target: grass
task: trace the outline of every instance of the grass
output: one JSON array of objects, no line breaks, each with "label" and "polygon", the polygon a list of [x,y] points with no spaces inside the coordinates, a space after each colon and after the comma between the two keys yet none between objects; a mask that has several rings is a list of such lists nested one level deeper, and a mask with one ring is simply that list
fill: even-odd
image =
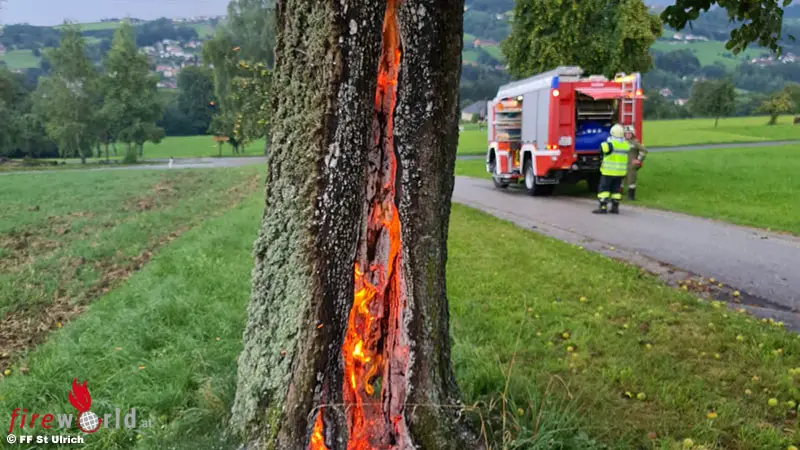
[{"label": "grass", "polygon": [[28,340],[36,341],[57,325],[80,311],[84,305],[118,285],[149,260],[155,251],[207,217],[226,210],[245,196],[258,190],[260,171],[255,167],[226,170],[55,173],[0,176],[0,187],[6,197],[0,208],[0,316],[3,320],[0,330],[0,371],[10,354],[26,349]]},{"label": "grass", "polygon": [[[782,146],[726,149],[673,153],[650,153],[636,183],[642,188],[637,191],[637,202],[645,206],[684,212],[693,215],[722,220],[743,225],[786,231],[800,235],[800,210],[797,206],[800,199],[796,174],[800,171],[800,149],[795,145]],[[698,169],[703,175],[698,177]]]},{"label": "grass", "polygon": [[15,50],[7,51],[4,55],[0,56],[0,60],[5,62],[9,70],[35,68],[40,66],[40,58],[33,55],[32,50],[26,49],[24,50]]},{"label": "grass", "polygon": [[[166,138],[159,144],[145,143],[144,152],[145,159],[160,159],[172,157],[176,158],[195,157],[214,157],[219,155],[218,144],[212,140],[212,136],[206,135],[201,136],[173,137]],[[263,156],[264,144],[263,139],[249,144],[242,150],[244,154],[239,156]],[[235,156],[230,145],[224,144],[222,148],[222,156]],[[118,148],[120,155],[122,154],[122,149]]]},{"label": "grass", "polygon": [[[547,445],[551,439],[567,448],[600,448],[596,440],[613,448],[672,448],[685,438],[731,450],[785,448],[796,436],[796,419],[784,402],[800,400],[800,393],[788,370],[799,365],[800,340],[773,325],[758,323],[742,314],[696,301],[690,294],[671,289],[636,269],[523,229],[455,204],[450,224],[448,275],[454,365],[466,402],[482,408],[489,432],[497,436],[502,428],[496,399],[505,388],[509,366],[507,429],[519,449],[560,448]],[[240,351],[252,263],[251,252],[263,206],[263,194],[254,194],[222,216],[209,219],[154,254],[153,260],[121,287],[106,294],[11,368],[11,374],[0,382],[0,410],[9,411],[23,404],[30,411],[71,412],[66,396],[72,379],[88,380],[97,413],[137,407],[137,421],[152,420],[152,426],[135,430],[105,428],[87,438],[86,449],[167,448],[236,448],[235,443],[218,439],[235,392],[235,361]],[[100,198],[74,194],[60,203],[53,201],[42,213],[48,215],[79,209],[78,203],[104,204],[117,202],[109,192]],[[774,396],[781,404],[769,408],[767,400]],[[708,419],[709,408],[715,408],[716,418]],[[634,399],[639,392],[646,393],[646,400]],[[647,436],[655,432],[654,444]]]},{"label": "grass", "polygon": [[[470,402],[503,390],[505,381],[498,368],[508,366],[513,356],[517,405],[523,405],[530,388],[541,392],[554,375],[563,379],[567,385],[553,390],[552,395],[568,400],[571,395],[580,412],[580,429],[616,448],[670,448],[687,437],[695,442],[732,450],[782,448],[797,440],[796,416],[783,402],[800,400],[800,391],[788,371],[799,364],[800,339],[772,325],[761,323],[716,304],[700,303],[690,294],[668,288],[637,269],[542,236],[463,207],[455,207],[451,228],[448,270],[448,294],[451,299],[452,332],[456,341],[453,354],[460,385]],[[521,406],[521,423],[534,423],[537,406]],[[778,407],[768,408],[769,397],[781,401]],[[649,443],[648,433],[655,433],[656,444]],[[712,410],[718,415],[712,420],[706,415]],[[645,400],[635,398],[644,392]]]},{"label": "grass", "polygon": [[[701,217],[721,220],[736,224],[789,232],[800,236],[800,212],[797,208],[798,198],[796,175],[800,170],[800,147],[787,145],[783,146],[703,150],[686,152],[650,153],[637,181],[637,205],[681,212]],[[457,161],[456,175],[490,179],[483,160]],[[576,186],[563,186],[556,191],[556,195],[574,195],[591,196],[582,182]]]},{"label": "grass", "polygon": [[[158,144],[145,143],[143,154],[145,160],[176,158],[216,157],[220,155],[217,143],[213,141],[210,135],[167,137]],[[234,156],[231,145],[223,144],[221,157],[242,156],[264,156],[264,139],[250,143],[242,149],[242,153]],[[117,155],[114,155],[113,149],[109,148],[109,159],[121,160],[125,152],[125,144],[117,144]],[[104,153],[102,158],[88,158],[88,162],[96,162],[105,158]],[[70,158],[75,161],[78,158]]]},{"label": "grass", "polygon": [[644,143],[649,146],[658,147],[720,143],[751,142],[785,140],[800,140],[800,126],[793,125],[793,116],[780,116],[777,124],[772,126],[767,125],[768,118],[761,116],[753,117],[736,117],[720,119],[718,127],[714,128],[714,119],[697,119],[648,121],[644,121]]}]

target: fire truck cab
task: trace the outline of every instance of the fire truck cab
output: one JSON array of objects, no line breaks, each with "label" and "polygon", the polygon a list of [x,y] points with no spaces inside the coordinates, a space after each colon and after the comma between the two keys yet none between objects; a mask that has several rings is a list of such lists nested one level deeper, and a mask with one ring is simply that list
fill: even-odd
[{"label": "fire truck cab", "polygon": [[584,178],[594,192],[599,183],[602,154],[600,146],[608,137],[611,126],[616,123],[634,127],[638,140],[642,140],[642,95],[640,74],[619,74],[610,80],[603,76],[594,75],[582,78],[583,71],[580,67],[563,66],[550,71],[500,87],[496,97],[488,103],[488,150],[486,156],[486,171],[492,175],[494,186],[504,189],[513,184],[522,184],[530,195],[549,195],[559,183],[576,183]]}]

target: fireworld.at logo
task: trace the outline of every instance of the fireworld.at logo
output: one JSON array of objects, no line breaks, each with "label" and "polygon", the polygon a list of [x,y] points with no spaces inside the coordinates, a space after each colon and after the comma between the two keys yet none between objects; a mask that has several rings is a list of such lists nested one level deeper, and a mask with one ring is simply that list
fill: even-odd
[{"label": "fireworld.at logo", "polygon": [[[109,428],[113,418],[113,428],[119,429],[123,423],[125,428],[131,429],[136,427],[136,409],[132,408],[127,412],[122,420],[120,408],[116,408],[114,414],[104,414],[102,418],[90,409],[92,404],[92,398],[87,387],[87,380],[80,384],[74,378],[72,388],[68,395],[68,400],[78,413],[75,419],[75,424],[80,431],[89,434],[96,432],[103,426]],[[55,428],[69,431],[73,422],[73,414],[45,414],[31,413],[25,408],[15,408],[11,413],[11,420],[8,433],[13,433],[15,429],[19,432],[31,432],[37,429],[43,429],[47,430]],[[151,423],[147,422],[140,422],[140,427],[149,427]]]}]

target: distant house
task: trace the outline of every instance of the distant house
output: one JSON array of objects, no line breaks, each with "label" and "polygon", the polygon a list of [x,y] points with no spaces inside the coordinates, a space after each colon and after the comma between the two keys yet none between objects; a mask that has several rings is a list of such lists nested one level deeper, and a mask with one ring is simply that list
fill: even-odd
[{"label": "distant house", "polygon": [[0,45],[0,55],[4,55],[6,51],[6,47],[1,44]]},{"label": "distant house", "polygon": [[671,89],[667,88],[664,88],[659,91],[659,92],[662,97],[671,97],[673,93],[672,93]]},{"label": "distant house", "polygon": [[485,120],[487,113],[487,101],[480,101],[470,105],[462,111],[462,115],[461,117],[462,121],[470,122],[476,118],[479,120]]},{"label": "distant house", "polygon": [[156,67],[156,71],[164,73],[162,72],[168,71],[172,69],[172,67],[168,65],[159,65]]},{"label": "distant house", "polygon": [[499,45],[499,43],[495,41],[491,40],[487,40],[475,39],[473,42],[473,44],[476,48],[481,47],[491,46],[495,46]]},{"label": "distant house", "polygon": [[678,99],[674,101],[674,105],[675,104],[679,106],[684,106],[687,102],[688,104],[688,99]]},{"label": "distant house", "polygon": [[694,35],[686,33],[687,34],[680,33],[676,33],[672,36],[674,40],[685,41],[708,41],[708,38],[701,36]]}]

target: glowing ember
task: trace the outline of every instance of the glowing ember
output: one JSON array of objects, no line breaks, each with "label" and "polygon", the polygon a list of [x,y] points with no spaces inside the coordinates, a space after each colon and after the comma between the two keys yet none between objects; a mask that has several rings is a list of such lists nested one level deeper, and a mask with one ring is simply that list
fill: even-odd
[{"label": "glowing ember", "polygon": [[[343,398],[347,406],[348,450],[366,450],[404,448],[408,439],[403,410],[405,399],[405,373],[407,369],[408,353],[402,328],[405,299],[402,292],[400,268],[401,226],[395,200],[395,190],[397,163],[393,137],[393,123],[401,53],[399,40],[397,14],[397,0],[388,0],[383,27],[383,48],[378,72],[374,122],[374,147],[368,156],[369,166],[366,202],[368,206],[367,223],[360,240],[365,245],[360,248],[354,266],[354,300],[342,349],[344,364]],[[327,450],[323,441],[324,425],[320,414],[314,428],[310,450]]]},{"label": "glowing ember", "polygon": [[324,442],[323,429],[322,409],[320,409],[316,419],[313,433],[311,439],[310,446],[310,450],[329,450]]}]

